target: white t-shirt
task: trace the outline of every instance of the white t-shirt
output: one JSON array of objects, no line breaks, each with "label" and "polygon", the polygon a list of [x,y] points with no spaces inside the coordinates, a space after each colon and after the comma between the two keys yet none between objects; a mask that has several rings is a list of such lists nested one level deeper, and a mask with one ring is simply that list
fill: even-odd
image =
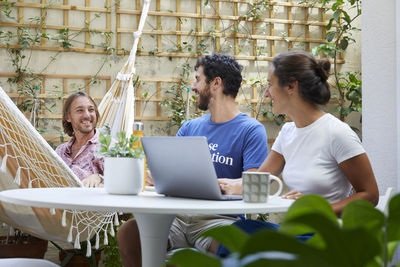
[{"label": "white t-shirt", "polygon": [[349,196],[351,189],[351,184],[338,165],[342,162],[365,152],[358,137],[348,125],[330,114],[326,113],[321,117],[310,125],[303,128],[297,128],[294,122],[285,123],[271,149],[282,155],[285,160],[285,164],[282,175],[284,181],[290,190],[297,190],[305,194],[315,194],[323,196],[331,203],[339,201]]}]

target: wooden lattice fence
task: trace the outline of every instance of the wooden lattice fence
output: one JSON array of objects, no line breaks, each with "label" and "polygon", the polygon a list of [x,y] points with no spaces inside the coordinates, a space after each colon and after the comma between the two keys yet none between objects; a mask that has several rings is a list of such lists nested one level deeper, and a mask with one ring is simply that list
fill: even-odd
[{"label": "wooden lattice fence", "polygon": [[[262,99],[263,83],[267,73],[268,63],[276,54],[293,49],[309,50],[325,42],[327,21],[330,15],[323,6],[288,0],[275,1],[221,0],[208,1],[200,0],[153,0],[139,46],[137,61],[137,73],[141,82],[136,89],[136,108],[135,118],[144,121],[165,121],[171,119],[169,106],[159,104],[172,97],[168,92],[174,87],[190,86],[193,67],[197,56],[217,52],[233,55],[245,67],[244,72],[245,81],[238,99],[240,109],[263,121],[269,121],[263,114],[268,107],[268,101]],[[83,61],[91,54],[113,57],[122,57],[128,54],[133,42],[132,34],[136,29],[140,18],[142,1],[108,0],[101,1],[87,0],[16,0],[10,8],[13,19],[0,15],[0,27],[3,32],[9,31],[17,34],[26,29],[41,36],[37,42],[25,51],[38,50],[36,57],[48,56],[44,53],[71,53],[71,56]],[[41,110],[40,117],[47,120],[60,120],[63,98],[78,88],[85,90],[98,101],[105,93],[123,62],[116,64],[113,73],[89,73],[84,69],[54,75],[49,67],[42,73],[38,71],[41,67],[33,64],[33,68],[40,78],[38,98],[57,103],[56,111],[52,114],[45,110]],[[0,43],[2,50],[19,49],[24,45],[19,38]],[[6,78],[13,77],[17,74],[9,71],[0,73],[0,80],[5,87]],[[9,96],[16,99],[22,98],[15,90],[10,90]],[[82,86],[71,87],[69,80],[79,80]],[[54,141],[58,135],[53,133],[45,137]],[[49,80],[54,80],[57,86],[47,84]],[[182,98],[186,98],[184,91]]]}]

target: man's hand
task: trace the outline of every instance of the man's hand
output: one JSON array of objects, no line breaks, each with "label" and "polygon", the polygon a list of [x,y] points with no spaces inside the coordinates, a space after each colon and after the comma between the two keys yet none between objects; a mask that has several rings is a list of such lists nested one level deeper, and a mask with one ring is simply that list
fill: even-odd
[{"label": "man's hand", "polygon": [[241,195],[242,193],[242,179],[240,178],[236,179],[222,178],[217,180],[219,181],[218,182],[222,193],[228,195]]},{"label": "man's hand", "polygon": [[102,182],[102,178],[97,174],[94,174],[90,175],[81,181],[85,187],[102,187],[105,185]]},{"label": "man's hand", "polygon": [[304,195],[304,194],[296,190],[293,190],[289,192],[283,195],[282,194],[282,198],[287,199],[295,199],[299,198]]},{"label": "man's hand", "polygon": [[146,170],[146,174],[145,185],[152,186],[154,186],[152,177],[150,171]]}]

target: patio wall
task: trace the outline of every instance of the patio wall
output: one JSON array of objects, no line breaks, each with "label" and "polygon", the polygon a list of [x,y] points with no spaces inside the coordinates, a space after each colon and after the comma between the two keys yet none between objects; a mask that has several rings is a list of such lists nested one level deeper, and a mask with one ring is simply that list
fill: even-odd
[{"label": "patio wall", "polygon": [[[372,163],[378,183],[379,189],[382,195],[388,187],[394,187],[398,193],[400,190],[400,178],[399,174],[400,166],[400,78],[400,6],[396,0],[386,0],[383,5],[380,1],[363,1],[363,20],[362,27],[363,31],[362,42],[363,100],[363,142]],[[400,260],[400,252],[398,248],[392,262],[397,264]]]},{"label": "patio wall", "polygon": [[[237,3],[220,2],[218,8],[215,1],[210,1],[211,6],[204,6],[204,1],[192,0],[179,1],[175,0],[165,1],[153,0],[150,7],[151,13],[147,20],[136,64],[137,73],[145,83],[141,85],[136,108],[136,118],[145,121],[145,135],[174,135],[178,127],[170,127],[169,110],[159,105],[160,99],[167,97],[165,91],[180,79],[181,70],[178,66],[187,60],[192,69],[197,55],[186,48],[183,52],[175,53],[169,51],[172,41],[182,45],[194,39],[193,46],[194,51],[204,35],[206,52],[211,53],[217,51],[233,55],[244,65],[244,77],[248,80],[238,97],[240,110],[254,116],[258,116],[248,108],[259,102],[263,87],[252,88],[250,78],[265,78],[271,58],[275,55],[290,49],[311,49],[323,40],[324,29],[321,25],[329,19],[329,14],[324,14],[321,9],[299,5],[294,1],[281,0],[268,11],[264,11],[262,18],[277,20],[265,27],[266,32],[260,32],[261,27],[256,23],[246,25],[254,32],[247,36],[228,32],[225,43],[222,37],[209,38],[213,33],[208,26],[217,24],[218,16],[211,19],[202,17],[218,14],[227,18],[221,20],[220,28],[234,22],[231,17],[246,14],[247,1],[234,1]],[[102,98],[127,58],[121,49],[130,49],[133,39],[131,34],[136,28],[140,13],[140,2],[122,0],[117,13],[114,1],[53,0],[51,4],[66,4],[84,7],[86,2],[103,12],[99,21],[91,22],[91,27],[98,29],[107,29],[115,32],[110,45],[119,48],[118,53],[107,58],[98,47],[93,48],[87,45],[75,46],[69,49],[60,49],[60,44],[54,41],[46,40],[32,52],[30,68],[37,72],[47,64],[50,56],[57,56],[57,60],[46,70],[44,85],[48,91],[42,93],[48,94],[47,103],[56,103],[53,114],[43,110],[44,126],[47,131],[44,136],[58,144],[61,130],[60,115],[63,101],[56,98],[61,94],[68,94],[82,88],[88,91],[98,102]],[[88,12],[77,12],[78,7],[65,10],[48,9],[46,12],[54,14],[45,22],[54,25],[67,25],[77,27],[85,27],[84,19],[88,17]],[[12,96],[17,97],[15,85],[11,86],[6,82],[8,73],[12,72],[11,63],[3,46],[0,50],[0,75],[0,83]],[[346,63],[342,70],[360,71],[360,50],[358,44],[350,47],[344,58]],[[257,117],[265,125],[271,144],[281,128],[263,116]],[[21,23],[31,16],[40,15],[40,9],[24,7]],[[89,85],[90,76],[95,74],[106,57],[107,64],[98,74],[98,84]],[[180,11],[189,16],[177,18],[172,11],[178,10],[176,3],[180,3]],[[88,40],[95,41],[97,36],[84,34],[79,40],[83,42]],[[350,116],[350,124],[359,128],[359,117]],[[145,100],[142,94],[146,92],[157,96]],[[111,9],[104,9],[104,3],[111,3]],[[48,29],[44,32],[55,34],[57,30]],[[180,24],[180,31],[189,34],[175,35],[178,30]],[[193,79],[191,75],[186,80],[189,86]],[[3,24],[2,29],[16,29]],[[19,2],[41,3],[41,0]],[[360,39],[360,34],[355,34],[356,41]],[[10,22],[2,16],[0,21]],[[265,50],[258,53],[258,46]],[[91,12],[88,18],[92,18],[95,12]],[[311,21],[311,25],[302,21]],[[163,11],[165,16],[159,16]],[[190,33],[192,27],[195,33]]]}]

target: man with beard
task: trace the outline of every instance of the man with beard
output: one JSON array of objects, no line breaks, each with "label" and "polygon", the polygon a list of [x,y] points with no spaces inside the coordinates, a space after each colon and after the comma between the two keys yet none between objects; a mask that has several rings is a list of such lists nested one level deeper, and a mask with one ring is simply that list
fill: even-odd
[{"label": "man with beard", "polygon": [[[212,158],[218,178],[234,179],[241,177],[243,171],[256,171],[267,155],[267,138],[265,129],[258,121],[239,111],[235,102],[242,80],[241,72],[242,68],[233,57],[217,54],[197,59],[195,67],[196,73],[196,79],[191,90],[196,93],[199,110],[210,110],[210,113],[199,118],[186,122],[178,131],[177,136],[203,136],[207,137]],[[184,247],[194,247],[203,251],[208,251],[215,254],[219,245],[210,238],[200,237],[203,232],[214,227],[231,224],[236,221],[241,219],[242,215],[216,215],[196,216],[178,215],[172,224],[168,242],[168,251]],[[122,225],[118,232],[118,239],[122,262],[125,267],[134,266],[141,266],[141,250],[137,225],[135,220],[130,220]],[[224,179],[220,179],[221,189],[224,193]]]},{"label": "man with beard", "polygon": [[100,134],[95,129],[99,117],[99,113],[96,105],[92,98],[83,92],[78,92],[71,95],[66,101],[63,110],[62,122],[64,131],[67,135],[72,137],[70,141],[57,147],[56,152],[79,178],[85,187],[95,187],[102,186],[102,177],[104,170],[104,162],[103,158],[96,157],[95,153],[98,151],[99,145],[98,139]]}]

